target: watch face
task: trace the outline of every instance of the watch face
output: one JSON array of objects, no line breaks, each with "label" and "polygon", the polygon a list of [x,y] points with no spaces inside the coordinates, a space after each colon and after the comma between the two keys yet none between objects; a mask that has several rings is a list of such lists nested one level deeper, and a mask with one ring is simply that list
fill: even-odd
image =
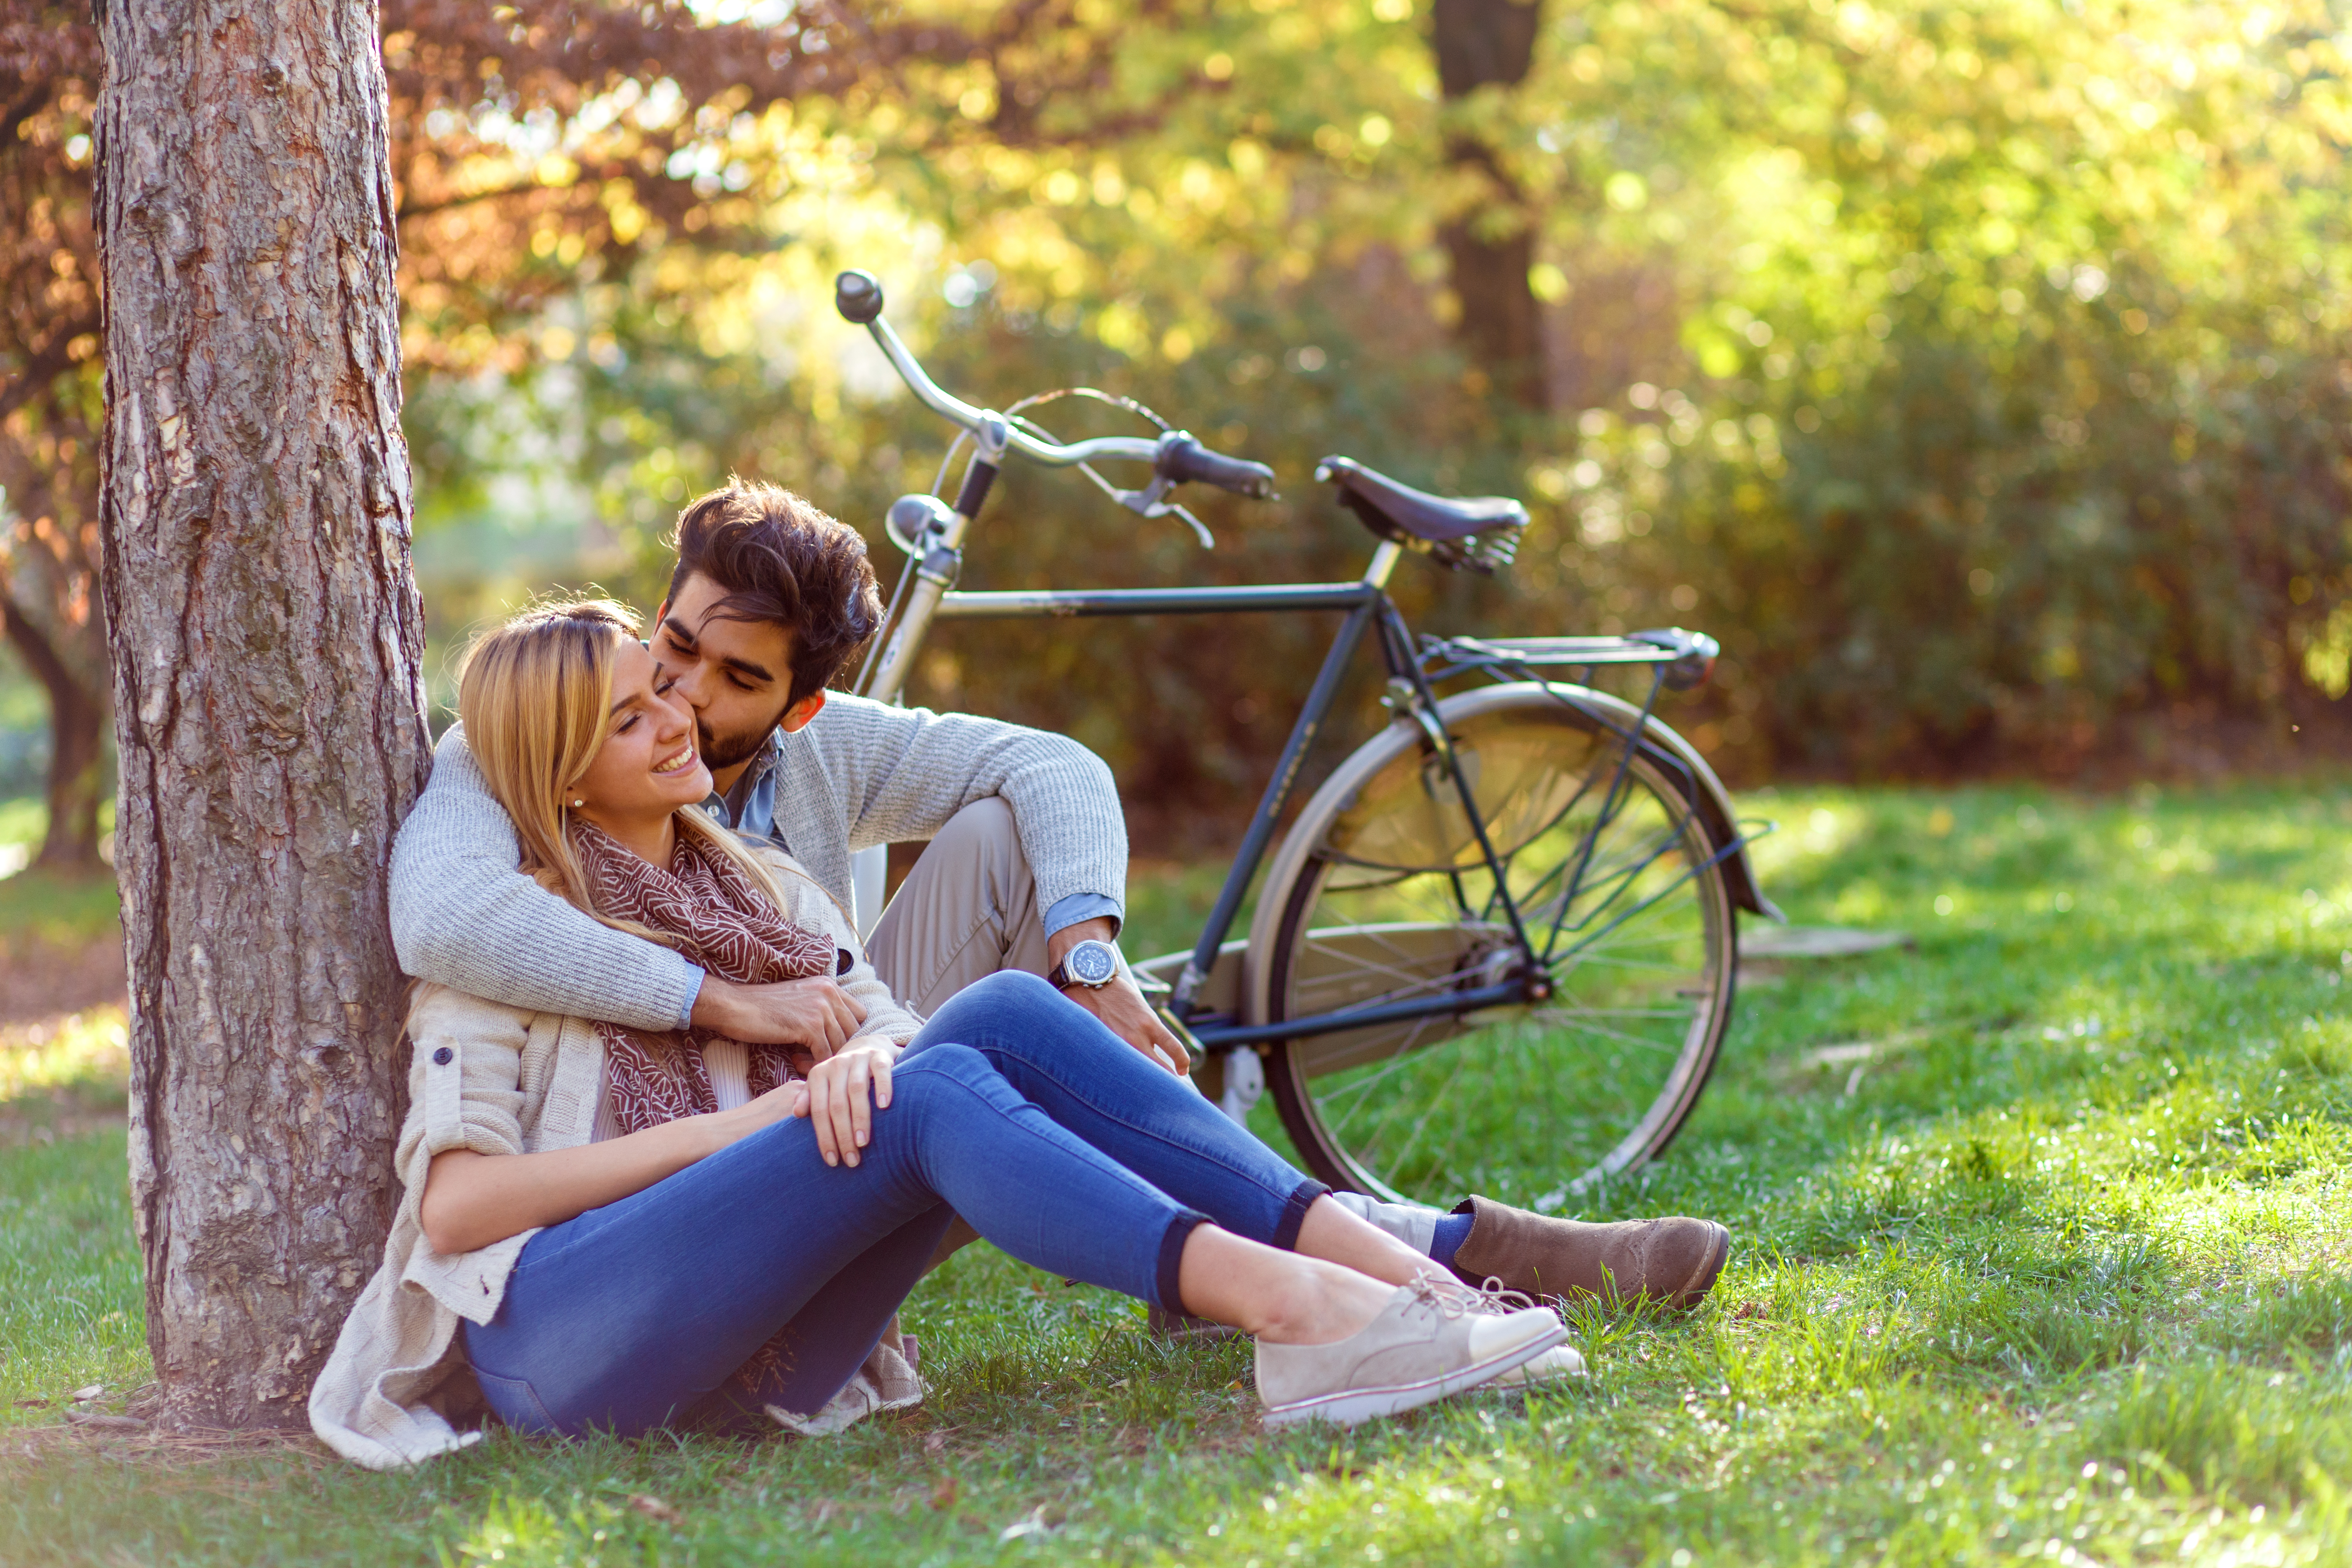
[{"label": "watch face", "polygon": [[1078,943],[1071,950],[1065,961],[1067,972],[1073,980],[1090,986],[1099,986],[1107,984],[1118,973],[1115,954],[1107,944],[1093,940]]}]

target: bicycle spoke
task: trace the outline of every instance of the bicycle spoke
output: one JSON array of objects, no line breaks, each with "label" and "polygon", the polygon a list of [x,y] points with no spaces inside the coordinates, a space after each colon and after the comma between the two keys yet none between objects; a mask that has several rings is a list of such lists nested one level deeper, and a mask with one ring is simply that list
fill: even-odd
[{"label": "bicycle spoke", "polygon": [[[1276,1015],[1286,1019],[1444,996],[1484,984],[1517,961],[1506,901],[1546,960],[1555,994],[1545,1002],[1444,1014],[1294,1041],[1279,1058],[1292,1105],[1310,1110],[1316,1140],[1391,1189],[1550,1192],[1647,1151],[1647,1128],[1687,1103],[1693,1049],[1710,1058],[1719,1032],[1728,950],[1720,877],[1687,803],[1656,767],[1637,759],[1620,777],[1621,746],[1587,744],[1579,730],[1541,723],[1463,736],[1504,795],[1480,805],[1497,858],[1376,872],[1331,855],[1311,870],[1313,890],[1286,920]],[[1460,851],[1412,821],[1374,816],[1351,818],[1349,843],[1395,846],[1402,859],[1430,845],[1436,858]],[[1400,813],[1428,809],[1411,788],[1387,796]],[[1555,769],[1544,749],[1557,732],[1561,760]]]}]

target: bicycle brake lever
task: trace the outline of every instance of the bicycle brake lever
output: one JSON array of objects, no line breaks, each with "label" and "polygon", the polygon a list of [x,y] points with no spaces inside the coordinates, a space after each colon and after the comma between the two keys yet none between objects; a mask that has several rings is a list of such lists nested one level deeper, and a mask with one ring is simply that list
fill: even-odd
[{"label": "bicycle brake lever", "polygon": [[1202,547],[1205,550],[1214,550],[1215,542],[1213,533],[1200,520],[1186,508],[1180,504],[1169,503],[1165,509],[1181,518],[1192,528]]},{"label": "bicycle brake lever", "polygon": [[1139,490],[1123,490],[1114,488],[1093,473],[1089,465],[1086,470],[1121,505],[1147,519],[1155,519],[1172,514],[1181,518],[1189,525],[1203,550],[1215,549],[1214,534],[1183,505],[1164,500],[1175,482],[1164,477],[1156,477],[1148,487]]}]

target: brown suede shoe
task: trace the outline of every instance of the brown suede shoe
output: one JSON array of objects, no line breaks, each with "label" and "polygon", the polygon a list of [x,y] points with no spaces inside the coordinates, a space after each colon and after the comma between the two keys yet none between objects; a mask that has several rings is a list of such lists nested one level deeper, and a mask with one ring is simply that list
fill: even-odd
[{"label": "brown suede shoe", "polygon": [[1601,1224],[1551,1218],[1474,1195],[1454,1212],[1473,1214],[1474,1226],[1454,1257],[1453,1268],[1465,1277],[1499,1279],[1504,1286],[1534,1296],[1649,1297],[1679,1306],[1694,1304],[1712,1288],[1728,1255],[1729,1235],[1725,1226],[1711,1221],[1680,1216]]}]

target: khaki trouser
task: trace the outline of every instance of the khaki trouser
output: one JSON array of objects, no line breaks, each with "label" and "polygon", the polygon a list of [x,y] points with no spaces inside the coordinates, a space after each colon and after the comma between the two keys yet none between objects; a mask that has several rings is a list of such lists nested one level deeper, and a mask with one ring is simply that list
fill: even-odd
[{"label": "khaki trouser", "polygon": [[959,991],[991,973],[1012,968],[1045,975],[1051,968],[1034,880],[1020,843],[1012,811],[1001,797],[990,796],[964,807],[932,838],[866,940],[867,954],[878,975],[896,997],[927,1017]]}]

